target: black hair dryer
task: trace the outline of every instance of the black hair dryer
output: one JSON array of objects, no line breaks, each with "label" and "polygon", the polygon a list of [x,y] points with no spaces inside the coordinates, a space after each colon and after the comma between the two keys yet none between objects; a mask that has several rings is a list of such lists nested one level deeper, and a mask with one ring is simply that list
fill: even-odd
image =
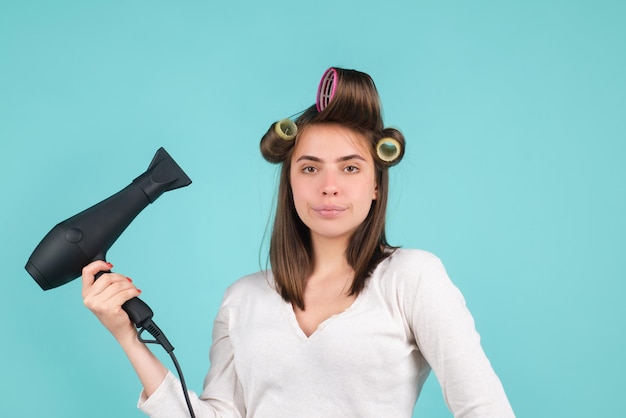
[{"label": "black hair dryer", "polygon": [[[106,252],[133,220],[148,204],[152,203],[165,192],[192,184],[191,180],[164,149],[160,148],[156,153],[147,170],[124,189],[95,205],[56,225],[43,239],[34,250],[25,267],[27,271],[35,280],[43,290],[48,290],[68,283],[81,275],[83,267],[95,260],[106,260]],[[144,302],[134,297],[122,306],[137,327],[144,327],[144,320],[152,318],[152,311]]]}]

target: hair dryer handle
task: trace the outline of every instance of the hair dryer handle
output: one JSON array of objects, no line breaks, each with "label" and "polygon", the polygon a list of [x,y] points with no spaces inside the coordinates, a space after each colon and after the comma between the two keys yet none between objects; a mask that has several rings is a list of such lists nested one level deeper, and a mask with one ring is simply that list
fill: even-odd
[{"label": "hair dryer handle", "polygon": [[139,298],[135,297],[122,304],[122,307],[127,313],[132,322],[139,328],[145,325],[144,322],[149,319],[153,318],[153,312],[149,306]]},{"label": "hair dryer handle", "polygon": [[[122,304],[122,308],[128,315],[130,319],[139,330],[139,336],[143,330],[147,330],[155,339],[155,341],[147,341],[140,339],[143,342],[155,342],[161,345],[170,354],[174,349],[174,348],[165,335],[160,329],[152,320],[153,312],[149,306],[139,298],[135,297]],[[97,272],[94,279],[96,280],[104,274],[107,273],[111,273],[111,270]],[[105,260],[104,254],[97,259]]]},{"label": "hair dryer handle", "polygon": [[[149,319],[153,318],[153,312],[149,306],[139,298],[135,297],[122,304],[122,308],[128,315],[130,319],[135,325],[138,329],[145,325],[144,322]],[[101,271],[96,274],[95,277],[96,280],[101,276],[106,273],[112,273],[109,269],[108,271]]]}]

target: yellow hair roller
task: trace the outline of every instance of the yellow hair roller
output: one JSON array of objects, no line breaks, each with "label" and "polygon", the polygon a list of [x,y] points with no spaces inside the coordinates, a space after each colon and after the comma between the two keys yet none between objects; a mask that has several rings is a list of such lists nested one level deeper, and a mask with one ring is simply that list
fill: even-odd
[{"label": "yellow hair roller", "polygon": [[282,139],[288,141],[295,139],[297,132],[297,126],[291,119],[287,118],[279,121],[275,123],[274,128],[277,135]]},{"label": "yellow hair roller", "polygon": [[386,137],[379,140],[376,146],[376,152],[378,156],[381,160],[385,162],[390,163],[394,161],[400,156],[401,152],[401,144],[395,139],[390,137]]}]

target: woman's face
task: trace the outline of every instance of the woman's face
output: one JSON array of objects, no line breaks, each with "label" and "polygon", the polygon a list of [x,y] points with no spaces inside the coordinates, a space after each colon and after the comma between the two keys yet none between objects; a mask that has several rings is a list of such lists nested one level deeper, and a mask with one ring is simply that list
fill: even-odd
[{"label": "woman's face", "polygon": [[299,136],[291,157],[290,179],[295,208],[302,222],[310,229],[312,238],[339,238],[348,239],[368,215],[373,200],[377,199],[377,185],[373,158],[367,144],[367,139],[360,133],[336,124],[308,125]]}]

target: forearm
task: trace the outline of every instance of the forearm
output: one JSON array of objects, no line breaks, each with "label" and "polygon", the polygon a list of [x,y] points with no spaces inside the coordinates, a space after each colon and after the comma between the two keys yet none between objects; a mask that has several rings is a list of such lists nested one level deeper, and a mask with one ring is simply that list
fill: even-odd
[{"label": "forearm", "polygon": [[151,350],[135,336],[127,337],[124,340],[118,339],[118,341],[128,358],[143,386],[145,395],[150,397],[163,381],[168,372],[168,370],[158,358],[153,354]]}]

